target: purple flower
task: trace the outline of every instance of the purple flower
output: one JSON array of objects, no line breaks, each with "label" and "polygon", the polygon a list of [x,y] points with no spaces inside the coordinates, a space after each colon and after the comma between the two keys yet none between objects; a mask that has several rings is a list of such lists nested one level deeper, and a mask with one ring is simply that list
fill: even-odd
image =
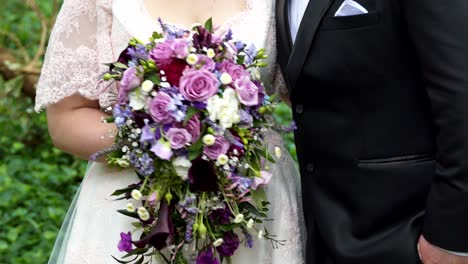
[{"label": "purple flower", "polygon": [[123,74],[122,79],[120,82],[120,88],[118,93],[119,103],[124,103],[128,101],[128,95],[132,90],[136,88],[141,84],[142,80],[137,74],[137,70],[135,67],[131,67],[127,69],[126,69]]},{"label": "purple flower", "polygon": [[231,223],[230,220],[230,218],[232,215],[231,211],[226,207],[225,209],[218,209],[214,211],[212,211],[209,217],[210,221],[221,225],[226,225]]},{"label": "purple flower", "polygon": [[247,56],[244,63],[249,64],[253,62],[253,60],[257,54],[257,47],[256,49],[255,45],[252,44],[248,46],[244,51],[245,52]]},{"label": "purple flower", "polygon": [[251,125],[253,122],[253,118],[251,114],[250,114],[246,111],[242,109],[240,110],[241,122],[246,125]]},{"label": "purple flower", "polygon": [[126,251],[124,252],[130,252],[133,250],[132,241],[131,232],[125,233],[121,232],[120,234],[121,240],[119,241],[118,248],[120,252]]},{"label": "purple flower", "polygon": [[148,120],[145,120],[145,125],[142,129],[142,132],[140,137],[140,141],[141,143],[146,142],[148,142],[154,145],[159,138],[156,138],[156,133],[157,129],[148,124],[149,123]]},{"label": "purple flower", "polygon": [[215,142],[213,145],[209,146],[205,146],[203,152],[206,156],[212,160],[216,160],[219,156],[220,155],[225,154],[229,151],[230,143],[222,136],[216,136],[215,138]]},{"label": "purple flower", "polygon": [[218,64],[218,71],[221,73],[226,73],[230,75],[234,81],[240,79],[244,77],[250,77],[250,73],[246,71],[243,66],[234,63],[233,61],[229,60],[225,60]]},{"label": "purple flower", "polygon": [[245,246],[249,248],[253,248],[253,243],[254,243],[252,235],[244,228],[242,228],[242,231],[245,237]]},{"label": "purple flower", "polygon": [[176,92],[171,94],[171,101],[168,107],[168,110],[177,122],[181,122],[185,117],[187,109],[187,106],[183,103],[184,99],[182,95],[180,94],[178,90],[176,90]]},{"label": "purple flower", "polygon": [[145,46],[141,44],[137,44],[137,46],[136,47],[132,47],[128,49],[128,54],[134,59],[148,60],[148,53]]},{"label": "purple flower", "polygon": [[180,59],[183,59],[188,56],[189,52],[188,48],[188,44],[186,40],[184,39],[175,39],[173,42],[171,47],[174,52],[175,56]]},{"label": "purple flower", "polygon": [[172,223],[171,214],[171,210],[167,202],[163,199],[160,204],[159,215],[157,222],[154,228],[147,236],[140,240],[133,243],[139,248],[145,248],[149,244],[158,250],[161,250],[167,247],[171,242],[174,236],[174,227]]},{"label": "purple flower", "polygon": [[166,135],[170,142],[172,148],[175,149],[180,149],[184,147],[190,143],[192,139],[191,135],[190,135],[186,129],[182,128],[170,128],[166,134]]},{"label": "purple flower", "polygon": [[232,232],[228,232],[224,233],[224,238],[223,236],[224,243],[218,247],[216,248],[218,252],[221,256],[228,257],[232,256],[238,248],[240,244],[239,238],[238,235],[231,231]]},{"label": "purple flower", "polygon": [[157,156],[161,159],[164,160],[170,160],[173,155],[173,152],[171,148],[171,144],[168,142],[162,139],[161,139],[155,144],[154,144],[150,150]]},{"label": "purple flower", "polygon": [[196,264],[220,264],[220,262],[213,254],[213,250],[214,249],[210,248],[205,251],[200,253],[197,259],[196,260]]},{"label": "purple flower", "polygon": [[218,178],[216,174],[215,169],[212,163],[201,158],[198,158],[192,161],[192,166],[189,170],[189,174],[190,190],[192,192],[213,192],[218,190]]},{"label": "purple flower", "polygon": [[255,190],[262,188],[269,184],[269,181],[270,183],[272,177],[272,173],[267,171],[262,170],[260,176],[261,177],[255,177],[254,180],[252,188]]},{"label": "purple flower", "polygon": [[114,106],[113,111],[114,122],[118,128],[119,128],[126,125],[126,121],[132,117],[132,113],[128,105],[120,105],[118,104]]},{"label": "purple flower", "polygon": [[192,139],[191,143],[195,143],[200,138],[201,128],[201,123],[199,119],[199,115],[197,114],[195,115],[193,115],[187,122],[185,127],[190,134],[192,138]]},{"label": "purple flower", "polygon": [[135,165],[136,168],[138,172],[142,175],[147,176],[151,175],[154,171],[154,160],[147,154],[149,153],[144,153],[138,159]]},{"label": "purple flower", "polygon": [[213,96],[218,92],[219,82],[217,77],[212,73],[206,70],[189,70],[184,72],[180,80],[180,91],[185,98],[189,101],[194,102],[202,102]]},{"label": "purple flower", "polygon": [[215,43],[213,43],[213,34],[209,32],[209,31],[202,27],[197,27],[197,29],[198,33],[194,34],[193,37],[193,43],[194,47],[198,49],[202,49],[204,47],[208,48],[216,46],[215,45]]},{"label": "purple flower", "polygon": [[163,92],[159,92],[150,102],[149,105],[149,109],[151,116],[152,117],[154,121],[164,124],[172,123],[175,120],[169,111],[169,107],[172,99],[169,95]]},{"label": "purple flower", "polygon": [[158,65],[165,65],[169,64],[174,60],[173,56],[175,55],[173,50],[172,47],[173,41],[171,40],[167,40],[165,41],[157,44],[156,47],[149,52],[149,57],[155,61]]},{"label": "purple flower", "polygon": [[239,101],[243,104],[247,106],[254,106],[258,105],[259,101],[258,97],[258,88],[256,84],[251,81],[249,77],[248,78],[247,76],[240,79],[237,79],[234,84],[235,87],[238,95]]},{"label": "purple flower", "polygon": [[206,70],[212,72],[215,70],[216,65],[214,61],[212,59],[205,55],[198,55],[198,60],[197,65],[201,66],[200,67],[200,69]]}]

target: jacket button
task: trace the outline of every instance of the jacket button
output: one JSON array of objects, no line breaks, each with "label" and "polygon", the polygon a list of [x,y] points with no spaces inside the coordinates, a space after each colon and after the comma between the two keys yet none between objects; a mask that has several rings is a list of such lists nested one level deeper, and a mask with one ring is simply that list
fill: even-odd
[{"label": "jacket button", "polygon": [[302,104],[297,104],[295,108],[296,113],[301,114],[303,113],[303,108],[304,108]]},{"label": "jacket button", "polygon": [[306,166],[306,168],[307,172],[311,173],[314,172],[315,168],[314,164],[310,163],[309,162]]}]

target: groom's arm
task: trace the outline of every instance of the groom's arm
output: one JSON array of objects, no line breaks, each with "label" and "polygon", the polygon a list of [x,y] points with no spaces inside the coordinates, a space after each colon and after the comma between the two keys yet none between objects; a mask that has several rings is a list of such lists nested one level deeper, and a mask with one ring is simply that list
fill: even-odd
[{"label": "groom's arm", "polygon": [[433,118],[437,134],[436,173],[428,199],[423,234],[431,244],[447,250],[459,252],[468,252],[468,0],[400,0],[411,38],[420,60],[421,70],[424,76],[425,86],[432,108]]}]

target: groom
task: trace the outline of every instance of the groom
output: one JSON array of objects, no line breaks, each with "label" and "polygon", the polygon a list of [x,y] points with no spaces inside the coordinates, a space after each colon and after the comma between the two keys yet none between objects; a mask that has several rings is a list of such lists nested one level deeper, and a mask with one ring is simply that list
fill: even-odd
[{"label": "groom", "polygon": [[414,264],[418,263],[463,264],[468,263],[468,234],[468,0],[277,0],[277,23],[279,59],[290,93],[295,120],[298,126],[296,138],[302,176],[303,202],[308,233],[307,242],[307,264]]}]

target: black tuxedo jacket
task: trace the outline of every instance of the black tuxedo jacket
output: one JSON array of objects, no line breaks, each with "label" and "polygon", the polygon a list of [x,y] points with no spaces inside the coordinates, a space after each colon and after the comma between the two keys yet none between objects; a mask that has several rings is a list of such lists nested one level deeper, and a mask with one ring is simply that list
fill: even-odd
[{"label": "black tuxedo jacket", "polygon": [[355,0],[368,10],[368,14],[345,17],[333,17],[343,0],[310,0],[299,30],[295,45],[292,45],[288,23],[287,0],[277,0],[277,25],[279,61],[290,91],[295,120],[298,126],[296,141],[302,176],[303,202],[308,233],[307,264],[412,264],[419,263],[416,247],[418,237],[422,234],[433,244],[448,250],[468,252],[468,0]]}]

